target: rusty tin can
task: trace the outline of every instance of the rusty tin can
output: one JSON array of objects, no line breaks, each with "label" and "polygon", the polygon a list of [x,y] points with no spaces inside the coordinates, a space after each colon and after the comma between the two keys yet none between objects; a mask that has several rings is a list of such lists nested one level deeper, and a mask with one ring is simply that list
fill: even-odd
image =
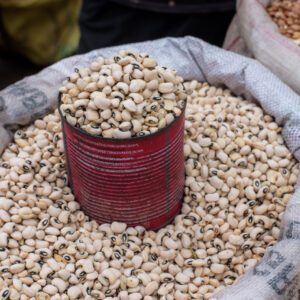
[{"label": "rusty tin can", "polygon": [[70,184],[76,199],[80,204],[83,211],[90,217],[100,223],[109,223],[115,221],[125,222],[130,226],[143,226],[147,229],[155,230],[171,222],[181,209],[184,190],[184,155],[183,151],[184,139],[184,109],[180,116],[176,118],[171,124],[153,134],[147,136],[124,139],[112,139],[93,136],[79,128],[70,125],[62,115],[60,110],[62,122],[68,175]]}]

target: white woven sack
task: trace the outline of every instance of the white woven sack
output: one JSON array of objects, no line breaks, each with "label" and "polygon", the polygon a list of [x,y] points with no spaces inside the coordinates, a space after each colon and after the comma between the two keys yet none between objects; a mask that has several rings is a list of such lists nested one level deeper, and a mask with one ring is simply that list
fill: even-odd
[{"label": "white woven sack", "polygon": [[[179,39],[169,38],[148,42],[96,50],[85,55],[68,58],[45,69],[36,75],[28,77],[8,87],[0,92],[0,154],[12,136],[12,130],[18,125],[24,125],[45,114],[57,105],[58,89],[63,79],[71,73],[75,67],[85,67],[98,56],[113,56],[118,50],[131,48],[141,52],[147,52],[157,59],[161,65],[177,69],[179,74],[187,80],[194,79],[205,81],[217,86],[226,86],[238,95],[257,101],[267,113],[275,117],[277,123],[283,126],[283,136],[288,147],[298,160],[300,159],[300,97],[263,66],[256,61],[210,45],[198,39],[188,37]],[[300,277],[300,189],[298,188],[288,204],[282,224],[281,239],[273,248],[268,250],[262,260],[254,269],[249,271],[233,286],[224,290],[212,299],[223,300],[284,300],[297,299],[298,295],[297,287]]]},{"label": "white woven sack", "polygon": [[265,8],[270,4],[270,0],[237,0],[237,13],[232,22],[228,30],[223,46],[224,49],[239,53],[248,56],[254,57],[268,68],[283,81],[291,87],[295,91],[300,95],[300,47],[292,40],[286,37],[280,33],[277,26],[268,15]]}]

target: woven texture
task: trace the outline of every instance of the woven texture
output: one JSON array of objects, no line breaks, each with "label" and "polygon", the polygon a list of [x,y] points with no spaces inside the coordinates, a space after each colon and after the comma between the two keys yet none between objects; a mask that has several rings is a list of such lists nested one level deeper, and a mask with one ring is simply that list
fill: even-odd
[{"label": "woven texture", "polygon": [[[0,127],[1,151],[10,140],[11,130],[16,124],[24,125],[53,109],[57,104],[58,88],[64,78],[72,72],[75,67],[85,67],[98,56],[111,56],[120,50],[129,48],[148,53],[157,59],[159,64],[165,66],[177,69],[179,74],[187,80],[194,79],[201,81],[207,81],[211,84],[219,86],[226,86],[238,95],[258,102],[268,114],[273,115],[276,119],[277,123],[283,126],[283,135],[287,145],[299,161],[300,157],[300,97],[274,75],[259,63],[243,56],[214,47],[198,39],[188,37],[177,39],[169,38],[141,43],[96,50],[82,56],[75,56],[61,61],[45,69],[35,76],[30,76],[0,92],[0,118],[2,127]],[[298,188],[287,207],[282,225],[281,239],[272,249],[267,252],[262,260],[255,269],[251,270],[242,277],[238,283],[222,292],[213,299],[229,300],[262,300],[297,299],[297,285],[299,280],[300,266],[300,191]]]},{"label": "woven texture", "polygon": [[280,33],[276,25],[266,12],[266,8],[271,0],[237,0],[237,13],[232,22],[228,30],[224,43],[223,48],[251,57],[255,58],[267,67],[283,81],[296,91],[300,95],[300,47],[292,40],[286,37]]}]

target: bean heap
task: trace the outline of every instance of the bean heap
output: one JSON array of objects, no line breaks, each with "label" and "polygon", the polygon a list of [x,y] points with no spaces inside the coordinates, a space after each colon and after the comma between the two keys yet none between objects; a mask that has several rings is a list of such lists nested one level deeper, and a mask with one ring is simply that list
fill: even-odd
[{"label": "bean heap", "polygon": [[131,51],[121,51],[118,55],[108,59],[100,57],[87,68],[75,71],[63,84],[60,90],[62,103],[60,107],[63,115],[70,124],[80,128],[93,135],[109,138],[128,138],[136,136],[144,136],[155,132],[171,123],[176,117],[180,115],[185,105],[186,95],[181,77],[177,76],[175,71],[157,65],[157,62],[146,54],[138,54]]},{"label": "bean heap", "polygon": [[273,20],[278,26],[281,33],[292,39],[294,39],[296,43],[300,45],[300,0],[273,0],[270,5],[267,9],[267,11]]},{"label": "bean heap", "polygon": [[146,231],[141,227],[127,227],[125,223],[99,224],[88,218],[80,208],[68,186],[60,121],[58,111],[15,133],[14,140],[3,153],[0,164],[0,299],[25,300],[31,299],[44,300],[106,299],[111,300],[175,300],[208,299],[215,293],[232,284],[250,268],[256,265],[263,255],[267,247],[272,247],[278,238],[280,224],[284,210],[294,189],[298,174],[298,165],[284,144],[279,126],[256,105],[230,94],[230,90],[225,90],[194,81],[184,83],[186,89],[193,91],[188,97],[186,114],[184,151],[186,160],[185,196],[181,214],[176,217],[173,223],[158,231]]}]

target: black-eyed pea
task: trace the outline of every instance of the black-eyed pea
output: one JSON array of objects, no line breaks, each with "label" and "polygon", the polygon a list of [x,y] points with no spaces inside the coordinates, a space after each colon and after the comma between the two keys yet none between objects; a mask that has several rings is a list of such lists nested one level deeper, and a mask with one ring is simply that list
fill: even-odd
[{"label": "black-eyed pea", "polygon": [[216,192],[216,193],[207,194],[205,197],[205,200],[208,202],[217,202],[219,199],[219,193]]},{"label": "black-eyed pea", "polygon": [[145,271],[146,272],[150,272],[156,267],[156,263],[150,262],[146,262],[142,264],[141,269]]},{"label": "black-eyed pea", "polygon": [[[48,238],[55,236],[59,236],[60,234],[60,230],[57,228],[52,226],[49,226],[45,229],[45,233],[49,236]],[[52,238],[51,239],[52,241]]]},{"label": "black-eyed pea", "polygon": [[134,292],[130,294],[129,293],[128,300],[139,300],[143,299],[143,295],[142,294],[137,292]]},{"label": "black-eyed pea", "polygon": [[263,236],[263,240],[266,244],[270,245],[269,244],[275,241],[274,237],[270,235],[265,235]]},{"label": "black-eyed pea", "polygon": [[239,222],[238,227],[239,230],[243,230],[249,225],[248,222],[249,221],[253,220],[251,219],[252,215],[249,216],[243,219]]},{"label": "black-eyed pea", "polygon": [[173,114],[172,113],[168,113],[165,117],[166,123],[167,125],[171,124],[174,120],[175,119]]},{"label": "black-eyed pea", "polygon": [[148,116],[144,119],[146,120],[144,121],[147,126],[152,127],[156,127],[158,126],[158,122],[159,122],[158,118],[157,118],[153,116]]},{"label": "black-eyed pea", "polygon": [[20,298],[20,292],[15,289],[16,288],[10,287],[10,294],[9,299],[14,300],[19,300]]},{"label": "black-eyed pea", "polygon": [[127,287],[132,288],[134,288],[138,286],[139,284],[139,279],[136,277],[131,276],[127,278],[126,283]]},{"label": "black-eyed pea", "polygon": [[55,286],[61,294],[65,292],[64,291],[68,288],[68,282],[60,278],[54,278],[51,282],[53,286]]},{"label": "black-eyed pea", "polygon": [[231,234],[228,239],[231,244],[237,246],[241,246],[244,242],[244,240],[242,236],[238,235]]},{"label": "black-eyed pea", "polygon": [[154,58],[149,58],[148,57],[144,58],[142,63],[145,68],[151,68],[149,69],[155,68],[157,64],[156,60],[152,59]]},{"label": "black-eyed pea", "polygon": [[142,128],[141,126],[141,122],[137,120],[133,119],[132,121],[131,119],[132,128],[135,133],[139,133],[140,132]]},{"label": "black-eyed pea", "polygon": [[263,215],[267,212],[268,208],[269,207],[265,204],[260,205],[258,207],[258,205],[253,208],[253,210],[256,216],[257,215]]},{"label": "black-eyed pea", "polygon": [[190,299],[190,295],[188,293],[184,292],[181,291],[177,289],[175,292],[174,299],[177,300],[188,300]]},{"label": "black-eyed pea", "polygon": [[208,194],[211,194],[216,193],[216,188],[211,185],[208,183],[206,183],[204,187],[204,191]]},{"label": "black-eyed pea", "polygon": [[178,243],[176,243],[173,239],[169,238],[165,238],[163,242],[165,246],[169,249],[174,249],[174,250],[178,249]]},{"label": "black-eyed pea", "polygon": [[263,228],[259,227],[255,227],[257,228],[253,228],[250,233],[250,237],[254,240],[256,240],[260,238],[265,232]]},{"label": "black-eyed pea", "polygon": [[66,282],[67,282],[71,275],[69,271],[65,269],[62,269],[58,271],[57,274],[59,277],[60,278]]},{"label": "black-eyed pea", "polygon": [[28,226],[23,230],[22,235],[24,239],[30,239],[34,237],[36,233],[36,227],[32,226]]},{"label": "black-eyed pea", "polygon": [[236,200],[239,195],[240,191],[237,189],[233,187],[232,186],[228,195],[228,199],[229,201],[233,201]]},{"label": "black-eyed pea", "polygon": [[185,274],[180,272],[181,273],[178,273],[175,277],[176,282],[183,285],[186,284],[188,284],[190,281],[190,277],[186,275]]},{"label": "black-eyed pea", "polygon": [[87,274],[90,273],[94,272],[94,268],[93,263],[90,259],[86,259],[82,265],[83,270],[84,270]]},{"label": "black-eyed pea", "polygon": [[23,284],[22,289],[22,294],[27,295],[25,296],[32,298],[30,297],[35,297],[33,296],[37,293],[27,285],[25,284]]},{"label": "black-eyed pea", "polygon": [[271,230],[272,236],[276,239],[278,239],[280,234],[280,229],[277,227],[273,227]]},{"label": "black-eyed pea", "polygon": [[1,299],[5,300],[9,298],[10,294],[10,289],[8,288],[3,288],[0,292],[0,299],[3,300]]},{"label": "black-eyed pea", "polygon": [[[16,232],[12,232],[10,235],[13,239],[17,241],[21,241],[23,238],[22,233],[19,231],[14,231]],[[1,246],[3,242],[1,242],[1,232],[0,234],[0,244]],[[8,224],[7,222],[6,224]]]},{"label": "black-eyed pea", "polygon": [[[7,245],[8,248],[16,248],[20,246],[20,244],[16,241],[12,239],[9,239]],[[23,251],[28,252],[34,251],[34,247],[32,246],[26,245],[22,245],[20,249]]]},{"label": "black-eyed pea", "polygon": [[235,215],[239,217],[242,217],[247,215],[248,213],[248,207],[249,209],[248,205],[240,202],[236,207],[235,210]]},{"label": "black-eyed pea", "polygon": [[13,277],[12,280],[12,285],[15,290],[19,292],[22,290],[22,285],[23,285],[22,281],[18,278],[17,277]]},{"label": "black-eyed pea", "polygon": [[70,300],[74,300],[79,298],[82,294],[82,292],[79,286],[70,286],[72,287],[68,288],[67,293],[69,297]]},{"label": "black-eyed pea", "polygon": [[12,265],[11,265],[9,269],[12,274],[17,274],[22,272],[23,270],[24,272],[25,266],[23,263],[17,263]]},{"label": "black-eyed pea", "polygon": [[234,229],[238,227],[238,221],[234,216],[234,214],[230,213],[229,215],[228,213],[227,221],[230,226],[230,227]]},{"label": "black-eyed pea", "polygon": [[9,238],[7,233],[5,232],[0,232],[0,247],[6,248],[8,244]]},{"label": "black-eyed pea", "polygon": [[[102,291],[98,290],[95,290],[95,289],[91,291],[91,296],[97,299],[105,299],[105,295]],[[69,299],[70,298],[66,299],[69,300]]]},{"label": "black-eyed pea", "polygon": [[42,292],[38,292],[36,295],[36,299],[39,300],[50,300],[50,295],[46,294],[48,293]]},{"label": "black-eyed pea", "polygon": [[255,244],[254,241],[248,240],[241,246],[241,248],[243,251],[245,256],[246,256],[245,253],[246,252],[250,250],[254,245]]},{"label": "black-eyed pea", "polygon": [[86,280],[91,281],[93,281],[97,279],[99,275],[97,271],[93,271],[95,272],[89,273],[86,275]]},{"label": "black-eyed pea", "polygon": [[71,285],[78,286],[80,282],[81,283],[83,280],[84,282],[85,277],[81,277],[80,279],[78,278],[77,277],[75,274],[71,274],[70,279],[69,277],[69,282]]}]

